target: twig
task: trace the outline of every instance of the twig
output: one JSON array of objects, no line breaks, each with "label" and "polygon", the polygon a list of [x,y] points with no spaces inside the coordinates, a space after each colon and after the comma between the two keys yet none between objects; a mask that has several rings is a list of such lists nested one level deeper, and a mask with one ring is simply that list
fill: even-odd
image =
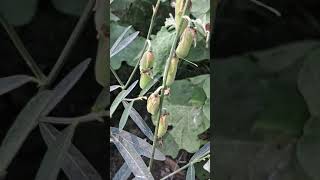
[{"label": "twig", "polygon": [[124,84],[123,83],[113,68],[110,66],[110,69],[113,74],[121,87],[124,89]]},{"label": "twig", "polygon": [[85,25],[90,16],[91,15],[93,6],[94,6],[95,0],[89,0],[82,14],[73,31],[67,42],[58,59],[56,63],[53,68],[49,74],[48,79],[45,85],[48,86],[50,86],[53,81],[55,80],[61,69],[65,63],[70,53],[70,52],[75,44]]},{"label": "twig", "polygon": [[32,57],[28,51],[25,47],[23,43],[14,29],[14,27],[6,21],[4,17],[0,14],[0,21],[4,28],[8,34],[10,38],[21,55],[33,73],[39,80],[42,83],[44,83],[46,79],[46,77],[41,70]]},{"label": "twig", "polygon": [[[154,133],[154,139],[155,141],[157,137],[157,133],[160,121],[161,114],[162,112],[162,108],[164,97],[164,92],[166,88],[166,84],[169,68],[171,59],[173,58],[175,52],[174,52],[178,41],[179,35],[179,34],[176,30],[176,35],[175,35],[173,44],[172,45],[168,59],[167,59],[163,75],[163,80],[162,85],[163,89],[161,91],[160,102],[159,106],[159,110],[157,114],[157,122]],[[152,169],[153,159],[155,151],[155,147],[156,143],[154,140],[152,149],[152,155],[149,164],[149,170],[151,170]],[[184,16],[189,3],[190,3],[190,0],[187,0],[184,6],[183,13],[182,11],[182,16]],[[180,21],[179,25],[177,29],[179,29],[182,27],[183,21]]]}]

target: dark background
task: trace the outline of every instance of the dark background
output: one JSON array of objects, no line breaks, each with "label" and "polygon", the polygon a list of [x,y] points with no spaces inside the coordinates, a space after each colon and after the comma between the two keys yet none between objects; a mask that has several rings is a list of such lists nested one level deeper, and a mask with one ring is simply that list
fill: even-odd
[{"label": "dark background", "polygon": [[[15,28],[27,49],[45,73],[48,74],[56,61],[77,22],[78,17],[67,15],[58,11],[51,5],[50,1],[45,0],[41,0],[38,5],[38,9],[31,23]],[[85,28],[57,79],[56,83],[78,64],[90,56],[93,59],[88,69],[74,87],[56,107],[50,114],[51,116],[64,117],[70,117],[83,115],[89,112],[98,94],[102,88],[96,83],[93,68],[97,45],[96,32],[92,15]],[[104,179],[106,179],[107,165],[107,143],[106,128],[103,123],[95,122],[91,122],[78,125],[74,137],[73,143],[84,155]],[[34,179],[43,157],[47,149],[40,133],[39,128],[36,128],[29,136],[8,169],[7,180],[23,179]],[[34,84],[27,84],[4,95],[0,96],[0,140],[1,142],[13,122],[20,111],[37,91],[36,85]],[[19,74],[33,75],[4,30],[1,26],[0,31],[0,77],[2,77]],[[59,179],[66,179],[62,172]],[[57,128],[63,128],[63,126],[57,126]]]}]

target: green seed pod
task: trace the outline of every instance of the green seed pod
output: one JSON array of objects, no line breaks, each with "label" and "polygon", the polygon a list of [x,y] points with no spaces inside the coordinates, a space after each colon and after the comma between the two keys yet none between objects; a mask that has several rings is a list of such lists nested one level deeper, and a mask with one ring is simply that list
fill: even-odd
[{"label": "green seed pod", "polygon": [[159,138],[163,137],[166,133],[168,128],[168,124],[167,115],[164,115],[160,117],[160,121],[157,134],[157,138]]},{"label": "green seed pod", "polygon": [[194,29],[189,27],[185,29],[181,37],[181,39],[176,50],[176,54],[179,58],[183,58],[187,57],[188,54],[193,43],[193,41],[195,37],[196,33]]},{"label": "green seed pod", "polygon": [[147,101],[147,111],[151,114],[153,115],[157,113],[159,109],[160,100],[160,96],[158,94],[154,93],[152,93],[149,97]]},{"label": "green seed pod", "polygon": [[[176,0],[175,11],[175,17],[176,29],[178,29],[179,24],[181,20],[183,20],[181,28],[179,31],[179,35],[181,35],[181,34],[187,26],[188,23],[187,20],[182,18],[183,9],[186,2],[186,0]],[[186,11],[185,15],[187,15],[191,12],[189,12],[191,7],[191,2],[189,2],[189,6]]]},{"label": "green seed pod", "polygon": [[152,79],[149,73],[147,72],[141,72],[140,79],[140,80],[139,84],[141,89],[144,89],[147,85]]},{"label": "green seed pod", "polygon": [[143,55],[143,56],[140,62],[140,71],[144,71],[148,69],[151,69],[153,66],[154,59],[154,55],[153,55],[152,51],[146,51]]},{"label": "green seed pod", "polygon": [[170,62],[169,70],[168,71],[168,75],[166,81],[166,86],[171,86],[175,79],[177,71],[179,60],[179,58],[175,57],[173,57]]}]

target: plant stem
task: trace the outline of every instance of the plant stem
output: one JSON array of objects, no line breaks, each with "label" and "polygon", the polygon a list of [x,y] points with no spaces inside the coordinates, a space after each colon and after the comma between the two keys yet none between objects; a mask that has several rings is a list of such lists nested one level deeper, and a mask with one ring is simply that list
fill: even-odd
[{"label": "plant stem", "polygon": [[125,87],[123,83],[113,68],[110,66],[110,69],[113,74],[121,87],[123,88],[121,89],[125,89]]},{"label": "plant stem", "polygon": [[21,55],[33,73],[39,80],[42,83],[44,83],[46,79],[46,77],[36,63],[28,51],[25,47],[23,43],[14,29],[14,27],[6,21],[4,17],[0,14],[0,21],[4,28],[8,34],[10,38]]},{"label": "plant stem", "polygon": [[140,60],[141,60],[146,49],[148,44],[148,40],[150,40],[150,38],[154,24],[155,18],[157,16],[155,16],[159,8],[160,2],[162,0],[157,0],[156,6],[154,7],[153,12],[151,19],[151,20],[148,32],[145,43],[144,42],[144,46],[141,52],[140,53],[139,58],[134,68],[134,69],[130,75],[129,78],[126,83],[123,89],[126,89],[127,88],[139,66]]},{"label": "plant stem", "polygon": [[183,170],[196,163],[197,162],[194,161],[190,162],[182,167],[178,169],[164,177],[159,180],[164,180],[174,175]]},{"label": "plant stem", "polygon": [[70,52],[75,44],[85,25],[90,16],[91,15],[93,6],[94,6],[95,0],[89,0],[82,14],[73,31],[67,42],[58,59],[56,63],[53,68],[49,74],[48,79],[45,85],[46,86],[50,86],[53,81],[55,80],[61,69],[65,63],[70,53]]},{"label": "plant stem", "polygon": [[[175,49],[178,41],[179,35],[179,34],[176,30],[176,34],[174,38],[174,41],[171,48],[169,56],[166,62],[164,71],[163,76],[163,80],[162,85],[163,89],[161,91],[160,102],[159,106],[159,110],[157,114],[157,123],[155,129],[153,145],[152,150],[152,155],[149,164],[149,170],[151,170],[152,169],[153,159],[155,151],[155,147],[156,143],[157,133],[160,121],[160,117],[161,117],[163,103],[164,97],[164,92],[166,88],[166,84],[169,68],[171,59],[172,59],[175,53]],[[185,13],[189,3],[190,3],[190,0],[187,0],[182,13],[182,15],[183,17]],[[182,27],[183,21],[180,21],[178,28],[179,29]]]}]

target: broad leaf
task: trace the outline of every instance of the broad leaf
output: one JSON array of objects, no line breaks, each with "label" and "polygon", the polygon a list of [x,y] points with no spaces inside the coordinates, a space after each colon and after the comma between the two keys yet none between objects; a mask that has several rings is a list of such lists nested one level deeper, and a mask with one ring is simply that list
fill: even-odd
[{"label": "broad leaf", "polygon": [[[129,114],[131,118],[139,128],[149,139],[153,141],[153,134],[151,129],[150,129],[145,121],[137,111],[132,107]],[[128,103],[125,101],[123,101],[123,104],[126,109],[128,107]]]},{"label": "broad leaf", "polygon": [[63,132],[59,135],[58,135],[55,142],[54,142],[51,147],[50,145],[41,163],[40,167],[36,176],[35,180],[56,180],[61,167],[64,161],[65,155],[70,147],[72,143],[72,138],[75,131],[77,124],[73,124],[64,129]]},{"label": "broad leaf", "polygon": [[153,180],[152,174],[151,174],[146,165],[132,144],[126,141],[120,136],[116,134],[111,135],[112,139],[113,137],[113,142],[116,146],[122,156],[130,169],[135,176],[138,177]]},{"label": "broad leaf", "polygon": [[[90,163],[80,151],[72,144],[71,145],[69,149],[65,154],[64,160],[61,164],[62,169],[66,175],[70,180],[101,180],[102,178]],[[40,126],[40,130],[43,138],[48,147],[51,148],[55,145],[56,138],[60,136],[62,134],[55,127],[49,124],[41,123]]]},{"label": "broad leaf", "polygon": [[[119,131],[119,129],[117,128],[111,127],[110,130],[113,135],[117,135],[122,137],[124,141],[128,142],[128,143],[132,144],[135,149],[139,154],[149,158],[151,158],[152,154],[152,145],[149,144],[149,143],[133,134],[130,133],[123,130]],[[155,150],[154,159],[162,161],[165,160],[165,156],[157,149]]]},{"label": "broad leaf", "polygon": [[52,97],[52,91],[43,91],[34,96],[21,111],[7,133],[4,139],[0,148],[0,172],[5,171],[11,162],[30,132],[36,127],[38,119],[45,108],[50,101]]},{"label": "broad leaf", "polygon": [[33,81],[33,77],[25,75],[13,75],[15,76],[3,77],[5,78],[0,78],[0,95],[4,94],[10,91],[19,87],[28,82]]}]

